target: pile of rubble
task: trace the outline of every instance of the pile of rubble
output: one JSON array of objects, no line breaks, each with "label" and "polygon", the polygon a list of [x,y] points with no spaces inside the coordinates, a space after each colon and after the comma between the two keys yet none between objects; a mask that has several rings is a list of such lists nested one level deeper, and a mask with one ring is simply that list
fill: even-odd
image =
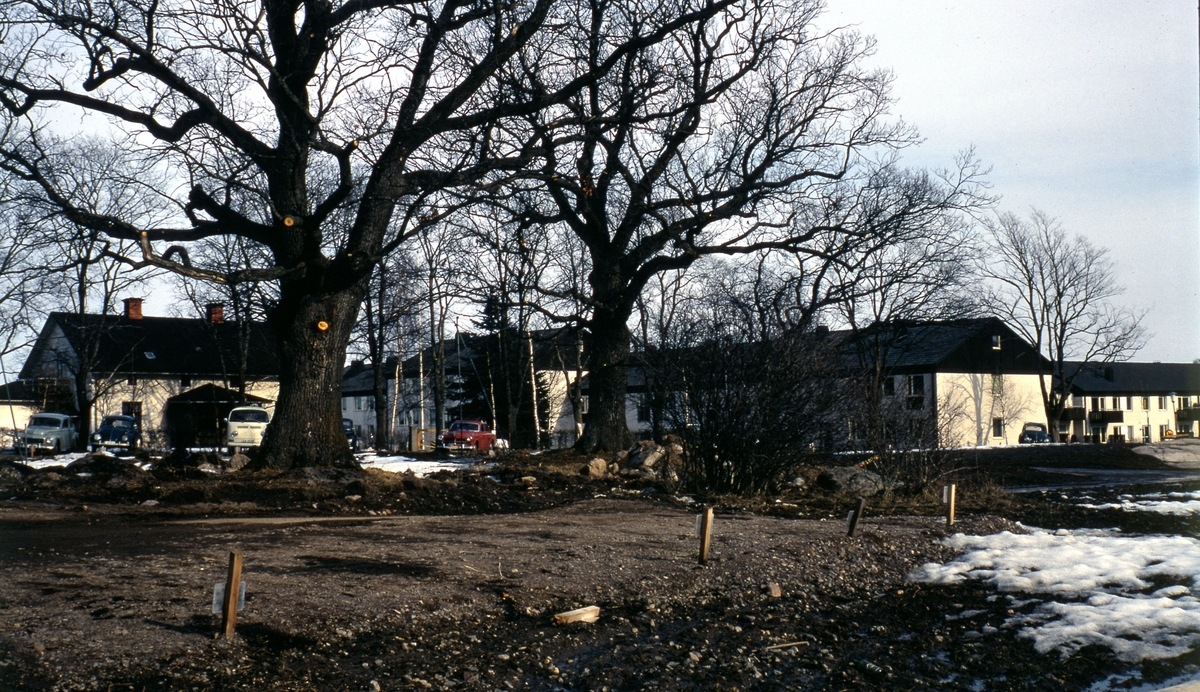
[{"label": "pile of rubble", "polygon": [[661,445],[651,440],[639,442],[629,449],[617,453],[611,461],[602,457],[593,458],[589,463],[581,468],[581,474],[594,479],[617,477],[655,481],[678,482],[678,472],[682,465],[684,449],[682,445],[675,441],[668,441],[666,445]]}]

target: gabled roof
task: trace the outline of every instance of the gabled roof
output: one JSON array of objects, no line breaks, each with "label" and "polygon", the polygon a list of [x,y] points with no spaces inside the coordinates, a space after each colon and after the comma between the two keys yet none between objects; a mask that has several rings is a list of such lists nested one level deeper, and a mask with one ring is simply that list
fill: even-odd
[{"label": "gabled roof", "polygon": [[18,381],[0,385],[0,401],[17,404],[20,403],[32,403],[36,401],[36,397],[34,393],[25,382]]},{"label": "gabled roof", "polygon": [[175,403],[270,403],[272,400],[248,394],[241,395],[235,390],[221,387],[211,383],[206,383],[168,399],[168,404]]},{"label": "gabled roof", "polygon": [[[558,359],[559,352],[569,360],[578,348],[574,329],[568,328],[559,328],[515,333],[511,336],[523,359],[527,357],[527,338],[532,338],[536,368],[540,371],[561,369]],[[454,373],[460,368],[464,374],[485,371],[485,353],[496,347],[497,334],[480,335],[463,333],[457,338],[449,338],[444,341],[445,365],[447,372]],[[371,364],[360,361],[355,361],[343,369],[342,396],[372,394],[373,373]],[[433,347],[425,347],[421,358],[415,355],[405,358],[403,365],[403,376],[407,379],[418,379],[422,364],[427,376],[434,371]],[[396,356],[389,356],[384,363],[385,379],[393,380],[396,369]],[[589,346],[585,337],[583,341],[585,349]]]},{"label": "gabled roof", "polygon": [[[1147,363],[1119,362],[1086,365],[1076,378],[1071,389],[1073,393],[1083,395],[1164,395],[1171,393],[1194,395],[1200,394],[1200,364],[1174,363]],[[1082,364],[1070,362],[1068,373]]]},{"label": "gabled roof", "polygon": [[[1051,371],[1049,363],[999,318],[989,317],[946,321],[888,323],[871,326],[856,333],[847,330],[831,332],[830,338],[845,345],[842,358],[846,367],[855,368],[863,361],[871,361],[877,352],[882,354],[885,369],[896,372],[968,372],[1006,374],[1034,374]],[[1000,348],[994,348],[994,337],[999,337]]]},{"label": "gabled roof", "polygon": [[[203,319],[148,317],[133,319],[117,315],[82,315],[56,312],[50,314],[20,374],[21,379],[32,379],[39,376],[41,368],[62,356],[54,352],[53,339],[56,329],[61,329],[62,334],[76,353],[95,352],[95,359],[90,363],[92,371],[99,374],[125,374],[147,376],[175,375],[217,377],[237,376],[240,371],[240,324],[235,322],[215,324]],[[277,377],[280,371],[274,337],[266,324],[252,322],[245,325],[248,342],[246,357],[246,373],[248,377]]]}]

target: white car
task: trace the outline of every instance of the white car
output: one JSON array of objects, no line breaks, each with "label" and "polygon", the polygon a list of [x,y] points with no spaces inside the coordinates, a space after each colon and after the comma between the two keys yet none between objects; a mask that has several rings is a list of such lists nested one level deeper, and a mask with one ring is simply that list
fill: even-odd
[{"label": "white car", "polygon": [[77,430],[73,419],[68,415],[53,413],[39,413],[31,417],[24,433],[17,435],[16,451],[26,453],[39,449],[49,450],[55,453],[71,451],[75,448],[77,440]]},{"label": "white car", "polygon": [[265,410],[256,406],[245,406],[232,409],[226,421],[227,425],[227,434],[226,443],[230,456],[248,448],[260,446],[266,428],[270,420],[270,414]]}]

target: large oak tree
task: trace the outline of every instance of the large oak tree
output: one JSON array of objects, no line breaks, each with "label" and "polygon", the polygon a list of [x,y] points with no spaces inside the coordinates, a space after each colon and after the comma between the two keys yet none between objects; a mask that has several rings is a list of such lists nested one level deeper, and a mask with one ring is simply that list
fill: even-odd
[{"label": "large oak tree", "polygon": [[[722,11],[725,1],[631,0],[621,3],[538,0],[137,0],[6,0],[0,4],[0,103],[8,119],[0,160],[7,171],[39,186],[48,206],[87,231],[138,243],[139,252],[118,258],[136,267],[155,266],[193,278],[224,283],[275,281],[279,300],[268,315],[277,337],[282,369],[275,417],[262,446],[260,462],[275,467],[353,463],[339,424],[340,377],[345,351],[373,266],[421,228],[448,214],[439,193],[477,180],[489,170],[518,168],[532,159],[538,140],[506,135],[509,118],[527,118],[572,96],[638,51]],[[148,227],[119,213],[103,213],[59,187],[42,135],[46,126],[81,117],[86,122],[103,119],[123,146],[166,171],[173,185],[156,191],[177,204],[177,222]],[[222,271],[189,260],[187,244],[216,236],[238,236],[267,248],[270,263]],[[581,47],[605,42],[605,55],[582,61]]]},{"label": "large oak tree", "polygon": [[[888,119],[891,74],[864,66],[874,42],[850,30],[821,31],[815,23],[822,6],[818,0],[739,0],[706,22],[694,24],[665,41],[616,55],[614,47],[626,42],[594,40],[587,49],[587,64],[598,67],[617,57],[617,65],[566,102],[528,118],[529,128],[540,137],[540,163],[503,201],[517,222],[550,224],[584,247],[586,276],[547,275],[546,292],[569,306],[584,305],[583,314],[553,316],[580,322],[590,333],[588,422],[579,446],[587,450],[617,450],[629,445],[625,398],[631,315],[647,282],[664,272],[684,270],[708,255],[737,255],[769,250],[792,252],[808,257],[832,257],[826,248],[836,246],[847,256],[863,245],[885,245],[898,227],[913,229],[978,201],[974,169],[941,180],[896,167],[894,150],[916,142],[916,134],[902,123]],[[638,27],[632,20],[620,28],[633,35]],[[571,251],[559,254],[579,268]]]}]

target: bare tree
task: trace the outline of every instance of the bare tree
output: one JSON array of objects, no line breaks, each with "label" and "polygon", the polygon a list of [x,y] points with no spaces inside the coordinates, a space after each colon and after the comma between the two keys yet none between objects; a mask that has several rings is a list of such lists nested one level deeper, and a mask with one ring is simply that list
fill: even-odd
[{"label": "bare tree", "polygon": [[[74,315],[75,347],[71,354],[62,354],[60,368],[70,376],[70,399],[59,404],[77,409],[82,442],[90,431],[93,405],[121,380],[118,374],[97,372],[108,322],[82,320],[82,315],[115,313],[119,298],[146,289],[147,282],[162,271],[152,268],[136,272],[115,257],[134,248],[133,241],[110,238],[58,214],[54,204],[46,201],[38,184],[19,174],[10,189],[12,203],[18,206],[20,222],[30,251],[39,258],[45,269],[26,278],[37,286],[36,308],[42,318],[51,311]],[[84,138],[69,142],[49,137],[39,154],[53,173],[53,183],[61,192],[100,214],[118,213],[150,226],[167,216],[164,204],[152,191],[161,178],[155,170],[101,139]]]},{"label": "bare tree", "polygon": [[[626,55],[717,13],[730,1],[639,0],[615,6],[541,0],[342,0],[338,2],[227,1],[110,2],[10,0],[0,16],[0,107],[25,131],[0,150],[5,167],[39,186],[47,202],[79,228],[138,244],[136,253],[112,252],[133,267],[154,266],[216,283],[278,281],[279,300],[269,313],[282,364],[279,399],[258,462],[277,467],[354,463],[340,427],[338,394],[345,351],[374,265],[426,225],[437,223],[446,211],[438,202],[442,190],[471,183],[490,170],[521,167],[533,156],[533,144],[518,137],[500,137],[509,119],[526,117],[569,97],[613,68]],[[40,146],[39,120],[76,109],[107,118],[127,136],[123,145],[179,176],[158,191],[180,210],[173,223],[144,224],[119,212],[94,209],[62,188]],[[192,263],[183,244],[221,235],[241,236],[268,249],[271,262],[226,272]],[[633,20],[639,30],[600,61],[574,61],[573,48],[601,41],[612,24]],[[330,229],[331,216],[345,210],[350,220],[344,233]],[[544,68],[536,82],[527,78],[532,65]],[[333,186],[324,172],[337,171]]]},{"label": "bare tree", "polygon": [[[917,220],[966,203],[974,181],[955,186],[890,184],[920,177],[896,170],[884,152],[916,141],[914,132],[902,125],[886,122],[891,75],[862,67],[874,43],[850,30],[821,34],[812,25],[822,5],[816,1],[742,0],[668,41],[625,54],[615,69],[563,105],[529,120],[543,147],[542,166],[523,182],[537,190],[526,206],[509,204],[516,218],[554,225],[579,239],[589,255],[586,282],[573,294],[546,292],[584,305],[584,315],[558,315],[559,319],[580,321],[589,333],[589,418],[580,449],[623,449],[630,439],[625,420],[626,367],[630,356],[630,318],[643,288],[659,273],[686,269],[703,256],[745,254],[767,249],[805,252],[806,243],[825,235],[870,237],[896,223],[919,225]],[[611,60],[611,44],[596,39],[586,49],[590,65]],[[617,28],[636,33],[636,22]]]},{"label": "bare tree", "polygon": [[981,272],[989,281],[985,307],[1005,321],[1049,361],[1049,371],[1038,362],[1042,399],[1052,439],[1058,440],[1059,424],[1074,382],[1087,364],[1127,360],[1144,345],[1143,314],[1112,303],[1124,290],[1115,280],[1113,263],[1106,249],[1094,246],[1083,236],[1069,236],[1055,219],[1034,209],[1027,220],[1006,212],[984,222],[992,241],[992,253],[981,259]]}]

